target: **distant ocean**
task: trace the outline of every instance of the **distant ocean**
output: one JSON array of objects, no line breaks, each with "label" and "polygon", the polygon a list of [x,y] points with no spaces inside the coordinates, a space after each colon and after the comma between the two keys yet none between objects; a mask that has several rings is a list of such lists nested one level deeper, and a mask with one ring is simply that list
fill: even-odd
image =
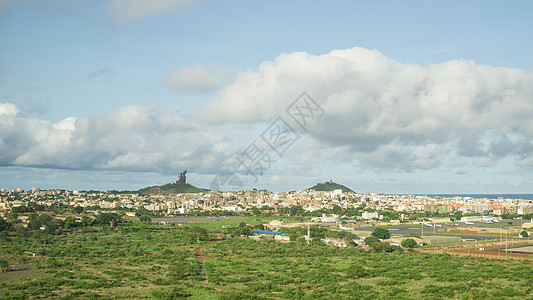
[{"label": "distant ocean", "polygon": [[412,194],[414,195],[421,196],[425,195],[431,197],[449,197],[447,198],[456,197],[464,197],[478,198],[499,199],[497,198],[501,197],[504,199],[522,199],[533,200],[533,194]]}]

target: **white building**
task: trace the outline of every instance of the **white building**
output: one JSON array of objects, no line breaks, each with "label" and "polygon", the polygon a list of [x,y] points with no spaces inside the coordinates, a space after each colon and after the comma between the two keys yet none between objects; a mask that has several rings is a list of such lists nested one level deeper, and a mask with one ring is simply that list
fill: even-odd
[{"label": "white building", "polygon": [[376,212],[363,212],[362,214],[362,218],[365,219],[377,219],[379,218],[379,214]]}]

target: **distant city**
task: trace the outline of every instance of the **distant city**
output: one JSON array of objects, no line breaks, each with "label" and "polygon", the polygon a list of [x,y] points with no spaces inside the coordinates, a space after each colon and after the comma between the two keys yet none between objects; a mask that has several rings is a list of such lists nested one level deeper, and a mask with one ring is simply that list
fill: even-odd
[{"label": "distant city", "polygon": [[[96,207],[102,209],[128,209],[135,210],[140,208],[166,215],[186,214],[190,211],[225,211],[237,213],[245,212],[254,209],[267,209],[286,208],[294,206],[301,206],[303,210],[310,212],[323,209],[332,209],[335,205],[345,209],[363,207],[372,211],[393,211],[398,213],[417,212],[448,214],[459,212],[463,214],[489,214],[499,216],[506,214],[528,215],[533,213],[533,203],[532,194],[514,195],[388,195],[381,193],[365,193],[347,192],[342,189],[335,189],[328,191],[319,191],[311,189],[288,192],[273,192],[265,190],[221,191],[214,190],[195,193],[144,193],[137,191],[128,192],[106,191],[74,191],[54,189],[44,190],[37,188],[27,191],[20,189],[8,190],[0,188],[0,215],[4,215],[14,207],[25,205],[29,202],[50,206],[65,205],[77,207]],[[361,216],[361,219],[383,219],[383,215],[369,214]],[[185,178],[181,177],[175,185],[185,184]]]}]

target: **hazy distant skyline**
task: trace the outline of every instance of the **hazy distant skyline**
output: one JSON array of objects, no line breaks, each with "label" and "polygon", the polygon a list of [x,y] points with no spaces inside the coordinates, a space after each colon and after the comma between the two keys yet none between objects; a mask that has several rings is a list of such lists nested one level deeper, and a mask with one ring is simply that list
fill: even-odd
[{"label": "hazy distant skyline", "polygon": [[236,157],[256,142],[261,145],[263,133],[280,117],[296,129],[286,111],[302,92],[308,93],[325,113],[295,134],[299,137],[281,156],[273,156],[268,170],[256,180],[239,169],[245,187],[281,191],[303,189],[330,178],[359,192],[412,193],[533,193],[533,22],[530,17],[533,5],[530,1],[338,1],[333,3],[314,1],[210,1],[178,0],[26,1],[0,0],[0,188],[133,189],[175,181],[186,168],[190,183],[207,189],[215,175],[238,170]]}]

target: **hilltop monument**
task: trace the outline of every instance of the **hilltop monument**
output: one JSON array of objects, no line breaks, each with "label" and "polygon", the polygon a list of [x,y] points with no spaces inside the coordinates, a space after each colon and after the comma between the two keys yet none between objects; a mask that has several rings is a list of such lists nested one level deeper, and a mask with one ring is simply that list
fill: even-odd
[{"label": "hilltop monument", "polygon": [[180,177],[178,181],[176,181],[176,184],[182,184],[182,185],[186,184],[186,175],[187,171],[185,169],[184,171],[180,173]]}]

